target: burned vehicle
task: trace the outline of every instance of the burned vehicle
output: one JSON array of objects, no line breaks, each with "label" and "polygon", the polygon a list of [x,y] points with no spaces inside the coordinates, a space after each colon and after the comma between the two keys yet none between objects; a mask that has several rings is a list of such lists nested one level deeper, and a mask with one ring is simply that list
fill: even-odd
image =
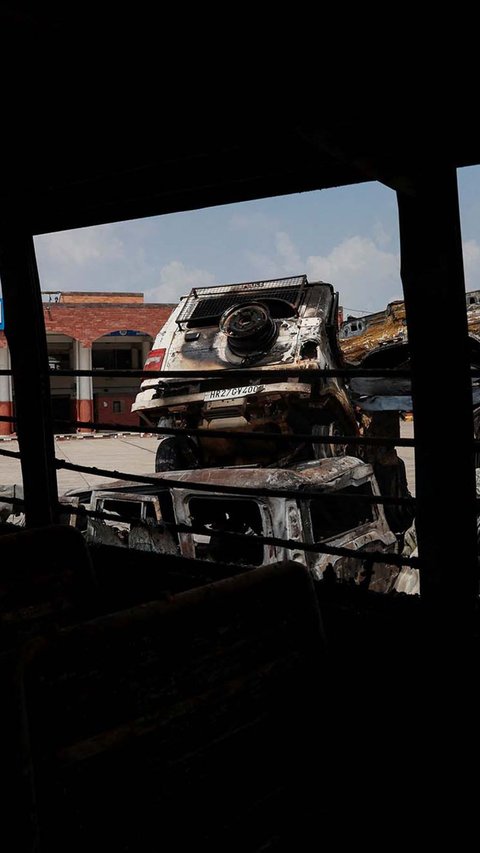
[{"label": "burned vehicle", "polygon": [[[339,327],[339,345],[348,366],[381,369],[408,369],[410,365],[410,354],[408,342],[408,332],[405,305],[404,300],[396,300],[388,304],[385,310],[357,318],[349,316]],[[372,413],[381,411],[412,412],[411,384],[409,378],[388,376],[383,378],[353,377],[348,385],[354,403],[364,411]],[[470,291],[465,294],[467,323],[472,367],[480,368],[480,291]],[[472,402],[475,412],[480,406],[480,384],[477,378],[472,384]]]},{"label": "burned vehicle", "polygon": [[362,363],[369,353],[388,347],[406,344],[407,340],[407,328],[405,306],[403,300],[397,300],[388,304],[385,310],[357,318],[349,316],[340,326],[339,333],[339,344],[347,362],[357,365]]},{"label": "burned vehicle", "polygon": [[[289,469],[249,467],[163,472],[149,476],[155,482],[145,483],[114,481],[90,491],[69,491],[66,496],[73,496],[87,509],[104,517],[88,517],[85,534],[87,541],[162,553],[175,554],[197,560],[230,563],[238,566],[252,567],[292,560],[302,563],[309,568],[315,581],[321,581],[327,569],[339,581],[364,585],[375,591],[390,592],[398,574],[398,567],[388,563],[388,554],[398,553],[398,540],[388,525],[382,505],[374,501],[380,492],[371,466],[356,458],[345,456],[306,462]],[[352,556],[341,556],[318,552],[314,547],[319,544],[352,550]],[[361,560],[361,554],[370,551],[385,553],[385,562],[371,564]]]},{"label": "burned vehicle", "polygon": [[[410,378],[387,373],[392,369],[406,370],[410,369],[410,355],[405,304],[403,300],[396,300],[388,304],[385,310],[360,317],[348,317],[341,325],[339,331],[339,344],[346,362],[350,366],[387,371],[384,377],[354,376],[349,380],[349,393],[355,406],[366,426],[366,434],[377,436],[382,435],[393,440],[399,437],[399,414],[410,413],[413,408]],[[372,447],[362,456],[372,463],[383,494],[402,497],[408,496],[405,478],[398,463],[395,470],[392,448],[387,451],[388,467],[382,463],[385,452]],[[480,369],[480,290],[465,293],[466,312],[471,368]],[[472,402],[475,438],[480,439],[480,377],[472,377]],[[403,515],[402,526],[404,532],[413,521],[413,514],[407,510]],[[480,468],[480,451],[476,450],[475,466]]]},{"label": "burned vehicle", "polygon": [[[344,363],[338,343],[338,296],[331,285],[323,282],[309,282],[304,274],[294,277],[194,289],[182,299],[156,338],[145,364],[144,371],[205,371],[204,375],[144,379],[132,407],[148,426],[157,426],[229,431],[233,436],[224,438],[203,435],[195,439],[165,436],[160,442],[156,460],[156,470],[250,464],[270,464],[279,462],[279,442],[266,439],[240,441],[235,432],[249,432],[314,435],[357,434],[357,420],[342,378],[309,375],[312,368],[336,368]],[[292,441],[291,446],[282,444],[283,457],[280,467],[302,460],[337,455],[345,450],[339,443],[307,443],[300,447]]]}]

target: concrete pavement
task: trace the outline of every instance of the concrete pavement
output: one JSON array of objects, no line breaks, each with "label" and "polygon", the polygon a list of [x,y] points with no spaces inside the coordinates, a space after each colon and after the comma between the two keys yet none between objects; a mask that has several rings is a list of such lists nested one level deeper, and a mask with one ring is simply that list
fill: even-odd
[{"label": "concrete pavement", "polygon": [[[55,444],[56,457],[60,460],[89,467],[99,467],[110,470],[138,474],[150,473],[154,471],[155,456],[158,440],[155,436],[142,434],[114,435],[113,436],[77,437],[56,439]],[[106,480],[105,476],[59,469],[57,473],[59,495],[72,488],[92,487]],[[10,485],[22,482],[20,461],[0,455],[0,485]],[[0,441],[0,450],[18,451],[18,442],[14,440]]]}]

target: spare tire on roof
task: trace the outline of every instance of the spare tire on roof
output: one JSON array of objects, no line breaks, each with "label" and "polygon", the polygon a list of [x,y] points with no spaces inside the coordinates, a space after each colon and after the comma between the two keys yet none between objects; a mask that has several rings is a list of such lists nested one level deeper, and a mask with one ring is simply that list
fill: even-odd
[{"label": "spare tire on roof", "polygon": [[220,320],[219,328],[227,336],[229,349],[235,354],[240,356],[267,350],[273,343],[277,336],[277,325],[270,315],[268,308],[262,303],[251,302],[243,305],[235,305],[225,311]]}]

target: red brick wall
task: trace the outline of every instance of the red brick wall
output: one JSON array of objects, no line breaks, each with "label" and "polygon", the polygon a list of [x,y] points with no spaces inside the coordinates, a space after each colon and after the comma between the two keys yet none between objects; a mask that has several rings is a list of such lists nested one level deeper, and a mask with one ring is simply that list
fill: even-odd
[{"label": "red brick wall", "polygon": [[[46,332],[64,334],[82,342],[84,346],[89,346],[98,338],[113,331],[128,329],[146,333],[154,339],[176,306],[169,304],[129,304],[81,303],[77,304],[73,303],[44,303],[44,313]],[[7,343],[4,332],[0,330],[0,347],[6,347]]]},{"label": "red brick wall", "polygon": [[[122,393],[117,394],[113,391],[107,395],[94,393],[94,421],[109,424],[115,423],[124,426],[140,426],[140,421],[138,414],[131,412],[131,406],[135,398],[135,393],[129,394]],[[122,410],[121,412],[114,412],[114,402],[120,402]]]},{"label": "red brick wall", "polygon": [[171,305],[145,304],[127,304],[119,305],[98,303],[94,304],[78,304],[46,303],[44,307],[45,324],[47,332],[67,335],[81,341],[84,346],[89,346],[100,337],[113,331],[128,329],[148,333],[153,339],[165,323],[175,306]]},{"label": "red brick wall", "polygon": [[144,297],[142,293],[118,293],[94,291],[95,292],[62,292],[59,302],[63,304],[109,303],[124,303],[128,304],[133,303],[140,304],[144,304]]}]

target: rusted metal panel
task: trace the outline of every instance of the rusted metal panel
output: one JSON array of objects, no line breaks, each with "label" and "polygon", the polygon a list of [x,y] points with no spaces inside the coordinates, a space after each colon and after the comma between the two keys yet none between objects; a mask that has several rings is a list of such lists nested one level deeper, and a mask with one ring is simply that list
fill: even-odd
[{"label": "rusted metal panel", "polygon": [[[404,300],[397,300],[388,304],[385,310],[357,318],[348,317],[341,325],[339,331],[339,344],[347,362],[352,365],[360,365],[368,355],[386,347],[393,349],[397,345],[399,353],[401,347],[408,344],[408,332]],[[465,296],[467,321],[469,335],[480,342],[480,291],[468,291]],[[443,324],[435,333],[440,337],[445,331],[445,325]],[[408,357],[408,351],[405,347],[405,361]],[[426,335],[432,330],[427,328]]]},{"label": "rusted metal panel", "polygon": [[404,301],[398,300],[388,304],[385,310],[358,318],[348,318],[341,325],[339,331],[339,343],[346,360],[352,364],[360,364],[367,354],[383,346],[395,343],[403,343],[407,341],[408,335]]},{"label": "rusted metal panel", "polygon": [[[389,375],[389,368],[410,368],[410,351],[404,301],[399,300],[388,304],[384,311],[358,318],[348,318],[341,326],[339,332],[339,344],[347,363],[352,366],[386,368],[384,377],[353,376],[348,380],[353,402],[365,412],[413,411],[411,382],[409,377]],[[466,293],[466,312],[471,365],[480,366],[480,290]],[[480,383],[478,378],[472,378],[472,406],[480,406]],[[445,325],[442,321],[435,333],[438,340],[444,333]],[[435,316],[434,299],[431,304],[430,316]],[[431,328],[431,322],[426,329],[426,341]]]}]

